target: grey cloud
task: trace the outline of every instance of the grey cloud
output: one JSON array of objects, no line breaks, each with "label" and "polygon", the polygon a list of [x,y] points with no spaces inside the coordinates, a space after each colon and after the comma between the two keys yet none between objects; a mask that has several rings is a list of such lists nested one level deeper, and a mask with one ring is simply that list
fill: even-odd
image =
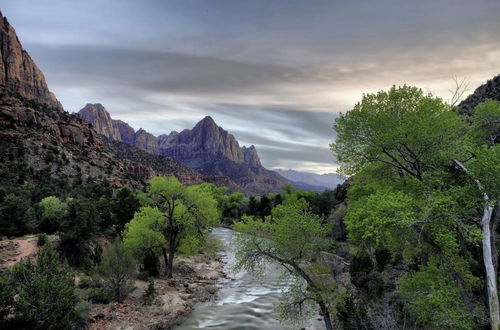
[{"label": "grey cloud", "polygon": [[497,73],[500,54],[500,2],[496,0],[433,0],[411,1],[390,0],[368,1],[329,0],[249,1],[219,0],[158,0],[136,1],[128,0],[48,1],[3,0],[1,9],[15,27],[23,44],[46,75],[49,85],[68,110],[75,111],[88,102],[102,102],[115,118],[127,120],[135,128],[143,127],[157,134],[190,127],[205,115],[210,115],[245,144],[256,144],[265,166],[300,167],[301,163],[326,168],[335,161],[327,146],[335,137],[331,127],[337,112],[349,110],[363,93],[386,89],[394,84],[415,84],[445,98],[453,75],[467,78],[473,88]]}]

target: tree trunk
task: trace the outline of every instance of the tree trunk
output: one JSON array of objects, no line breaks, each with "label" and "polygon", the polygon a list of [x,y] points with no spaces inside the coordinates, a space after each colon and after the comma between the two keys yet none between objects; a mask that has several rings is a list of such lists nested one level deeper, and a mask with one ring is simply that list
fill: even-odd
[{"label": "tree trunk", "polygon": [[172,278],[173,276],[173,263],[175,251],[175,245],[176,235],[174,234],[170,236],[169,243],[169,249],[168,254],[169,252],[168,263],[168,269],[167,278]]},{"label": "tree trunk", "polygon": [[[493,260],[491,243],[492,239],[492,235],[490,226],[491,218],[493,213],[494,207],[487,203],[484,209],[483,216],[481,221],[483,234],[482,244],[483,254],[483,260],[486,272],[486,279],[488,298],[491,329],[496,330],[500,329],[500,312],[496,282],[497,281],[495,271]],[[486,195],[485,199],[487,199]]]},{"label": "tree trunk", "polygon": [[165,248],[162,248],[163,258],[164,256],[165,270],[165,275],[169,276],[168,275],[169,271],[169,259],[167,255],[167,252]]},{"label": "tree trunk", "polygon": [[330,314],[328,309],[324,302],[319,302],[320,309],[323,315],[325,326],[327,330],[333,330]]},{"label": "tree trunk", "polygon": [[[474,179],[479,189],[483,192],[484,208],[481,223],[483,236],[482,241],[483,261],[486,274],[486,285],[490,320],[491,330],[500,330],[500,311],[496,281],[497,281],[495,268],[493,259],[493,255],[496,251],[492,252],[492,241],[494,242],[494,237],[495,233],[491,231],[490,225],[494,209],[494,206],[490,200],[482,185],[478,180]],[[469,174],[468,169],[459,161],[454,159],[454,163],[460,167],[466,174]]]}]

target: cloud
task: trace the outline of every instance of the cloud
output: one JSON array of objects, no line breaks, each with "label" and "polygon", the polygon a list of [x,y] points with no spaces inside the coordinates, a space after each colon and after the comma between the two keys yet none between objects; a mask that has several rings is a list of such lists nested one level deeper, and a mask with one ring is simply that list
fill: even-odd
[{"label": "cloud", "polygon": [[205,115],[211,115],[223,127],[234,134],[244,144],[255,144],[265,165],[323,172],[337,166],[328,146],[335,137],[330,127],[338,113],[347,111],[367,93],[403,84],[415,85],[446,99],[454,76],[465,77],[473,88],[497,74],[500,55],[500,2],[493,0],[464,1],[456,0],[428,0],[405,2],[394,0],[365,1],[295,0],[286,1],[178,0],[169,1],[95,0],[76,2],[57,0],[38,2],[18,0],[4,0],[1,8],[16,29],[23,44],[46,75],[50,87],[69,111],[76,111],[89,102],[102,102],[114,117],[157,134],[191,127]]}]

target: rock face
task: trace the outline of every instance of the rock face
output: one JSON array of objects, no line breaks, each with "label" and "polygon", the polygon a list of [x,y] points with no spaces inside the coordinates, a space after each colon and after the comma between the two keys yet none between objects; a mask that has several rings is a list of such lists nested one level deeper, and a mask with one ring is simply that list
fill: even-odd
[{"label": "rock face", "polygon": [[124,142],[130,145],[154,154],[159,154],[158,144],[156,137],[141,128],[136,133],[130,125],[120,120],[113,120],[105,107],[98,103],[94,104],[89,103],[77,113],[82,117],[82,119],[91,124],[97,132],[111,139]]},{"label": "rock face", "polygon": [[487,99],[492,99],[500,101],[500,74],[478,87],[475,91],[459,104],[460,112],[462,114],[469,115],[473,115],[474,110],[475,106]]},{"label": "rock face", "polygon": [[189,163],[194,160],[198,162],[201,160],[210,160],[224,158],[237,163],[245,163],[245,156],[236,139],[226,131],[217,125],[211,117],[207,116],[202,120],[192,129],[183,130],[181,133],[173,132],[165,138],[163,138],[159,146],[162,154],[170,156],[180,161]]},{"label": "rock face", "polygon": [[107,137],[117,140],[121,140],[121,134],[119,128],[113,122],[109,114],[106,110],[102,105],[97,103],[98,104],[88,104],[83,108],[79,111],[79,115],[87,122],[90,123],[97,132]]},{"label": "rock face", "polygon": [[138,148],[149,152],[153,154],[158,154],[159,152],[158,148],[157,139],[155,136],[141,128],[135,133],[134,138],[134,140],[133,145]]},{"label": "rock face", "polygon": [[121,141],[126,143],[130,145],[134,145],[135,137],[135,131],[131,126],[124,122],[120,120],[113,120],[114,126],[115,124],[118,129]]},{"label": "rock face", "polygon": [[245,164],[251,167],[258,167],[262,166],[258,155],[256,149],[253,144],[248,148],[244,146],[241,149],[243,153],[244,157],[244,160]]},{"label": "rock face", "polygon": [[23,48],[18,38],[14,29],[0,11],[0,86],[4,86],[8,90],[19,95],[25,99],[32,100],[56,109],[63,110],[62,106],[53,94],[49,91],[43,74],[33,61],[29,55]]}]

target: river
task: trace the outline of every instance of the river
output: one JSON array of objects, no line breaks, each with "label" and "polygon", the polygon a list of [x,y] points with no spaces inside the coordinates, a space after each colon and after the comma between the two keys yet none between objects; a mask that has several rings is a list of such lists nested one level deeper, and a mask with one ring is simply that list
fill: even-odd
[{"label": "river", "polygon": [[[234,260],[233,240],[235,235],[232,230],[224,228],[215,228],[212,233],[223,241],[225,247],[224,258],[229,279],[223,279],[219,280],[220,289],[216,300],[196,305],[192,314],[179,326],[175,327],[175,330],[210,329],[227,330],[267,330],[300,329],[300,327],[280,323],[273,312],[273,304],[279,301],[282,288],[288,285],[280,277],[277,269],[270,269],[262,279],[258,279],[245,272],[234,273],[229,269]],[[302,326],[309,330],[325,330],[323,320],[318,316],[307,322]]]}]

